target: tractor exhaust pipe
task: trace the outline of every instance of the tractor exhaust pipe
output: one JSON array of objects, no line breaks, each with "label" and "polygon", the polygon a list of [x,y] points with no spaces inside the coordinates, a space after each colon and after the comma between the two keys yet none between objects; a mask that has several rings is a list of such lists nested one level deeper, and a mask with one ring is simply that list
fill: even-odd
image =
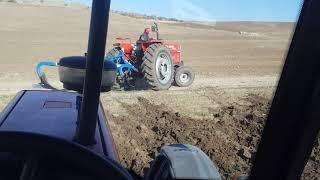
[{"label": "tractor exhaust pipe", "polygon": [[109,17],[110,0],[93,0],[92,5],[90,28],[87,53],[86,60],[86,72],[83,91],[83,96],[81,108],[78,119],[78,124],[75,136],[75,140],[81,144],[86,145],[91,145],[95,144],[95,133],[97,121],[97,115],[100,97],[101,84],[103,64],[104,59]]}]

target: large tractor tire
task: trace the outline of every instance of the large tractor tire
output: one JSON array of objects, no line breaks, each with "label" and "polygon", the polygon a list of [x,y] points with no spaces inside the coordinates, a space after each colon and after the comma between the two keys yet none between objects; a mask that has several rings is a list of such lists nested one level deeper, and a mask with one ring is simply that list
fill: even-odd
[{"label": "large tractor tire", "polygon": [[191,68],[186,66],[181,66],[177,68],[175,72],[175,76],[174,78],[176,85],[178,85],[180,87],[185,87],[189,86],[193,83],[195,76]]},{"label": "large tractor tire", "polygon": [[151,86],[152,89],[157,90],[166,90],[170,88],[172,84],[174,76],[174,67],[169,49],[165,46],[161,44],[156,43],[149,46],[146,51],[144,57],[143,55],[142,71],[146,80],[148,85]]}]

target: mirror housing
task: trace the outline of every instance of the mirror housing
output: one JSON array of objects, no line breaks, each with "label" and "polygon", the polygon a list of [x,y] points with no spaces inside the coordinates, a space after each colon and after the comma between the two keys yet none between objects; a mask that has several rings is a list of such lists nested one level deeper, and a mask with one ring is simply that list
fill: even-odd
[{"label": "mirror housing", "polygon": [[158,32],[158,27],[157,23],[154,22],[154,26],[153,24],[151,27],[152,32]]},{"label": "mirror housing", "polygon": [[158,26],[156,22],[153,23],[155,24],[151,26],[152,33],[153,32],[155,32],[157,36],[157,40],[159,40],[159,31]]}]

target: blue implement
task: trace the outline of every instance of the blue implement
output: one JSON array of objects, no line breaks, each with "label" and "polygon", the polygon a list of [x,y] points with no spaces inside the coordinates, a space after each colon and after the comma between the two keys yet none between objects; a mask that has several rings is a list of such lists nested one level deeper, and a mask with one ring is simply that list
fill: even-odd
[{"label": "blue implement", "polygon": [[58,66],[57,62],[47,61],[42,61],[44,62],[40,62],[37,64],[36,71],[39,78],[41,77],[43,73],[41,71],[42,67],[45,66]]},{"label": "blue implement", "polygon": [[105,60],[113,61],[117,66],[120,79],[122,79],[124,74],[124,72],[129,71],[133,71],[138,72],[138,69],[131,63],[126,59],[124,54],[123,51],[119,50],[119,54],[118,56],[114,56],[111,58],[109,58],[105,57]]},{"label": "blue implement", "polygon": [[57,62],[46,61],[42,61],[44,62],[40,62],[37,64],[36,71],[37,75],[41,82],[40,85],[45,88],[50,89],[57,89],[55,88],[51,85],[48,82],[46,78],[45,73],[44,74],[41,70],[43,66],[51,66],[55,67],[59,65],[58,64]]}]

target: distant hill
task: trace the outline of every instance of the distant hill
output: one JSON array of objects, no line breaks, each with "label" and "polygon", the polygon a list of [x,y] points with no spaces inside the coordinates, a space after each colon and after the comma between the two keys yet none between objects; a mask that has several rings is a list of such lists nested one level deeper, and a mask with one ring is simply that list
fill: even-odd
[{"label": "distant hill", "polygon": [[174,18],[170,18],[158,16],[152,15],[148,15],[137,13],[123,11],[115,10],[111,10],[112,13],[120,14],[121,15],[135,18],[140,19],[145,19],[161,21],[166,21],[181,22],[185,22],[182,20]]},{"label": "distant hill", "polygon": [[[77,7],[87,7],[86,5],[74,3],[69,3],[68,1],[62,0],[0,0],[0,2],[15,3],[20,4],[33,5],[52,6],[58,6]],[[148,15],[144,14],[136,13],[129,12],[116,10],[111,10],[112,13],[118,14],[129,17],[140,19],[144,19],[160,21],[166,21],[179,22],[183,22],[183,20],[181,20],[174,18],[170,18],[152,15]]]},{"label": "distant hill", "polygon": [[23,4],[38,5],[59,6],[65,6],[66,4],[64,0],[0,0],[0,2],[5,2],[12,3]]}]

